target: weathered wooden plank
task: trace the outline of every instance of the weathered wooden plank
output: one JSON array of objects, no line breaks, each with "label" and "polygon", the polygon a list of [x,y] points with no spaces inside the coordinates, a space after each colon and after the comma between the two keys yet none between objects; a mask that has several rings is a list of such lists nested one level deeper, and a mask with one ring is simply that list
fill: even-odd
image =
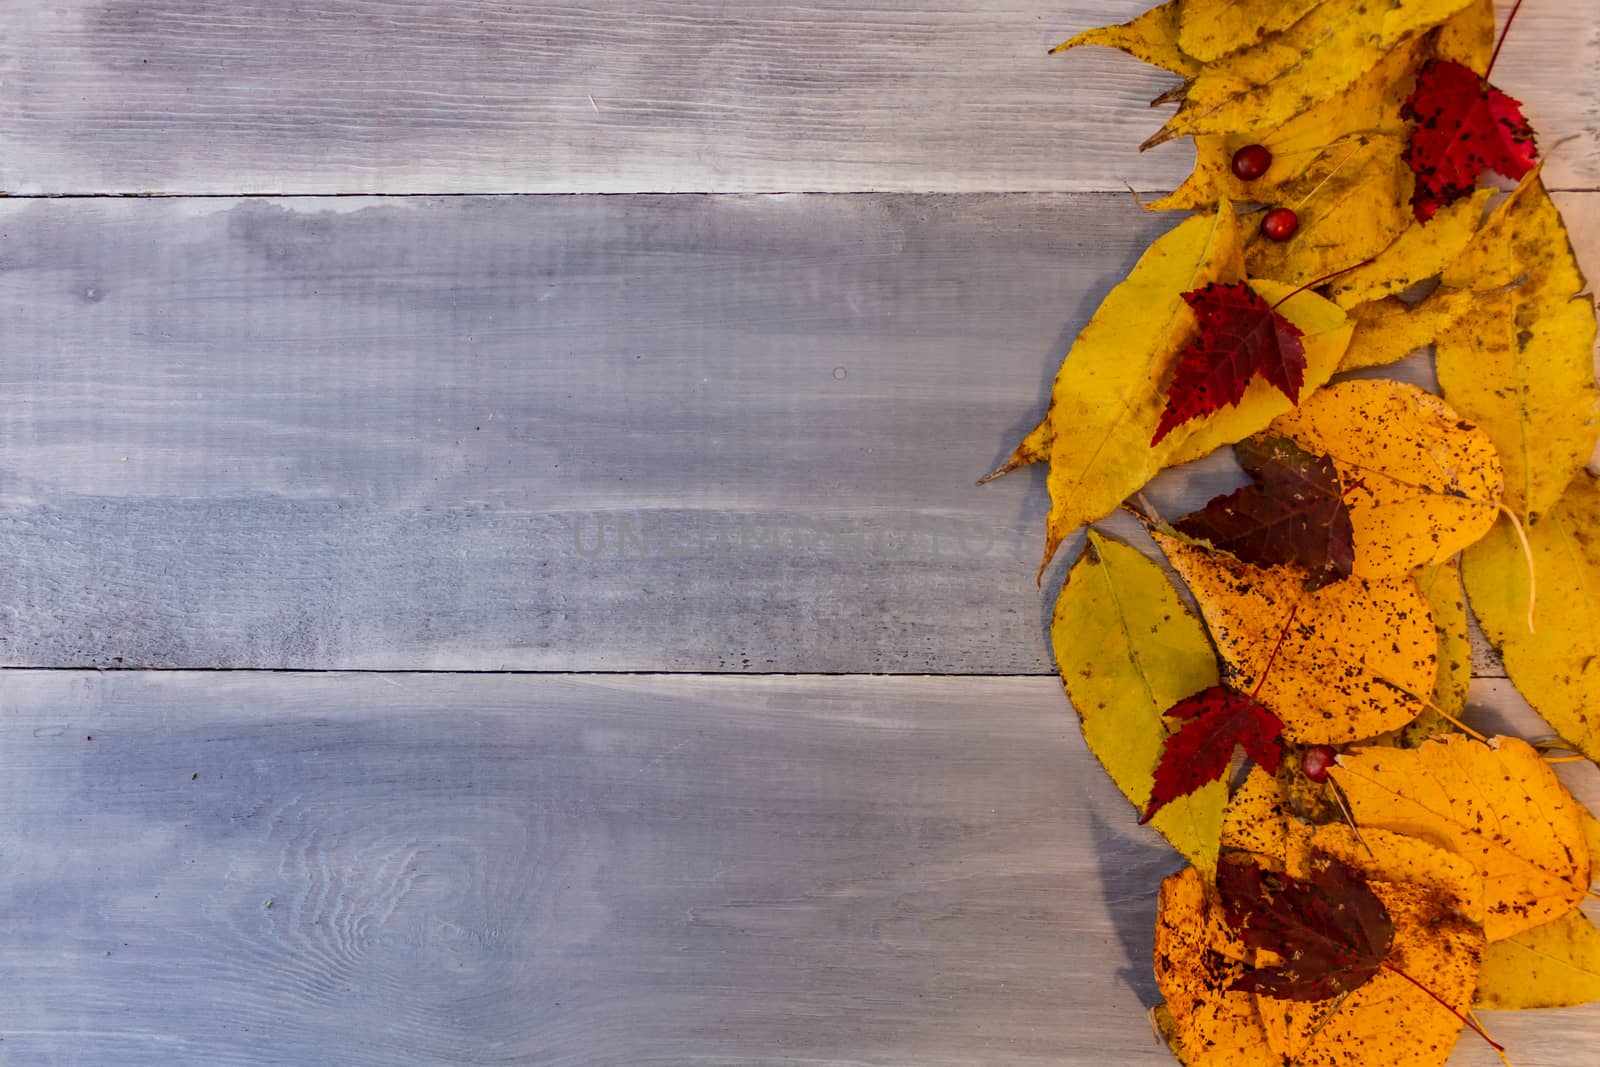
[{"label": "weathered wooden plank", "polygon": [[[1170,1063],[1142,1016],[1155,997],[1149,958],[1157,881],[1178,865],[1088,758],[1057,684],[1047,679],[616,677],[3,671],[0,758],[0,906],[7,934],[0,970],[8,996],[0,1036],[6,1063],[131,1065],[696,1064],[920,1065]],[[1489,1024],[1521,1064],[1565,1064],[1600,1035],[1600,1009],[1493,1016]],[[1493,1064],[1485,1046],[1464,1037],[1455,1063]],[[1568,775],[1592,799],[1595,774]]]},{"label": "weathered wooden plank", "polygon": [[[1038,419],[1065,345],[1167,219],[1143,215],[1124,194],[994,196],[573,197],[254,201],[13,201],[0,205],[0,312],[7,326],[0,439],[0,659],[6,666],[91,666],[1038,673],[1051,670],[1043,634],[1052,592],[1033,583],[1046,504],[1041,471],[1021,472],[979,489],[972,484]],[[1238,477],[1225,456],[1158,482],[1155,500],[1175,515]],[[1564,197],[1588,262],[1600,262],[1593,194]]]},{"label": "weathered wooden plank", "polygon": [[[3,0],[0,189],[29,193],[91,192],[908,191],[1056,190],[1167,189],[1182,179],[1192,154],[1177,144],[1140,157],[1136,147],[1162,120],[1146,104],[1175,83],[1174,77],[1103,49],[1049,59],[1046,48],[1079,30],[1133,17],[1151,0],[873,0],[818,0],[802,5],[746,0],[648,0],[619,9],[580,0],[330,0],[312,7],[255,0]],[[1575,136],[1552,155],[1547,175],[1557,188],[1599,186],[1600,5],[1583,1],[1526,5],[1496,69],[1496,81],[1522,99],[1549,142]]]}]

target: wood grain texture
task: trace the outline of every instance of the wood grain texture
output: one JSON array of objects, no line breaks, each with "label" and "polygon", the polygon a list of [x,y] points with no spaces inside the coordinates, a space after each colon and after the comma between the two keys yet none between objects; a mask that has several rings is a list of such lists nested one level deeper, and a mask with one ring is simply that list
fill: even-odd
[{"label": "wood grain texture", "polygon": [[[870,0],[817,0],[801,5],[749,0],[648,0],[619,7],[577,0],[337,0],[311,5],[252,0],[0,0],[7,32],[0,42],[0,188],[16,193],[169,192],[222,193],[681,191],[941,191],[1170,189],[1186,174],[1193,152],[1177,144],[1140,156],[1136,146],[1162,122],[1146,105],[1176,80],[1104,48],[1049,59],[1047,48],[1081,29],[1126,20],[1149,6],[1149,0]],[[1496,68],[1497,82],[1522,100],[1548,144],[1573,136],[1552,154],[1545,177],[1558,189],[1600,186],[1600,2],[1527,4]]]},{"label": "wood grain texture", "polygon": [[[1157,881],[1181,862],[1144,828],[1085,752],[1058,684],[1047,679],[576,677],[4,671],[0,676],[0,818],[6,828],[0,895],[7,935],[0,966],[8,1006],[0,1023],[0,1060],[13,1065],[564,1065],[899,1065],[1170,1064],[1142,1014],[1155,998],[1149,958]],[[1600,1034],[1600,1007],[1487,1017],[1520,1066],[1568,1064]],[[1462,1038],[1455,1065],[1495,1064],[1485,1045]],[[1561,768],[1593,800],[1596,775]]]},{"label": "wood grain texture", "polygon": [[[0,664],[33,666],[1049,673],[1045,634],[1056,581],[1033,584],[1047,502],[1040,469],[973,486],[1042,414],[1053,373],[1076,330],[1169,218],[1143,215],[1124,194],[991,196],[574,197],[249,201],[16,201],[0,204],[0,312],[8,326],[0,438],[0,636]],[[1240,478],[1228,454],[1158,480],[1152,495],[1165,514],[1177,515]],[[1600,262],[1595,194],[1562,197],[1587,262]]]}]

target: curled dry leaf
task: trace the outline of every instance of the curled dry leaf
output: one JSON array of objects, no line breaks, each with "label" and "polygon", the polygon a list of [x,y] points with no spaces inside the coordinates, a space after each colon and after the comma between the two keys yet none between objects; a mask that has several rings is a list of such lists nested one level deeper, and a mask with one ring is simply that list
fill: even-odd
[{"label": "curled dry leaf", "polygon": [[1562,917],[1488,946],[1484,956],[1475,999],[1476,1006],[1489,1009],[1536,1009],[1572,1006],[1600,1000],[1600,929],[1580,910],[1575,909]]},{"label": "curled dry leaf", "polygon": [[1380,578],[1409,572],[1450,557],[1484,535],[1497,518],[1504,481],[1495,447],[1486,435],[1461,418],[1439,398],[1409,384],[1383,380],[1355,380],[1325,388],[1273,424],[1272,431],[1293,438],[1305,448],[1330,455],[1346,487],[1355,544],[1355,574]]},{"label": "curled dry leaf", "polygon": [[[1290,401],[1265,381],[1253,382],[1238,405],[1176,429],[1154,448],[1149,445],[1164,406],[1164,389],[1179,349],[1193,337],[1196,319],[1181,294],[1213,281],[1238,282],[1243,276],[1238,233],[1231,207],[1224,203],[1215,214],[1192,217],[1156,241],[1124,281],[1111,291],[1073,345],[1056,380],[1044,425],[1030,434],[1002,471],[1026,463],[1048,442],[1051,504],[1044,557],[1046,564],[1069,532],[1111,513],[1162,468],[1187,461],[1256,432],[1291,407]],[[1316,389],[1327,380],[1344,352],[1352,327],[1344,313],[1320,297],[1306,291],[1284,301],[1279,312],[1302,331],[1306,360],[1304,390]],[[1281,299],[1292,290],[1266,282],[1256,288],[1268,301]]]},{"label": "curled dry leaf", "polygon": [[1438,380],[1448,401],[1487,432],[1501,454],[1507,476],[1506,505],[1528,523],[1536,523],[1592,455],[1599,429],[1600,391],[1594,375],[1595,311],[1559,213],[1534,172],[1525,179],[1443,274],[1444,285],[1473,292],[1470,309],[1440,335],[1437,345]]},{"label": "curled dry leaf", "polygon": [[1486,537],[1463,554],[1463,571],[1470,604],[1486,636],[1499,652],[1512,681],[1528,701],[1563,738],[1591,759],[1600,760],[1600,478],[1585,471],[1574,479],[1565,496],[1526,532],[1536,582],[1537,604],[1536,632],[1528,629],[1529,576],[1519,536],[1504,519]]},{"label": "curled dry leaf", "polygon": [[1307,588],[1315,589],[1350,576],[1354,559],[1353,532],[1337,470],[1329,458],[1305,451],[1288,438],[1262,434],[1234,446],[1240,464],[1256,483],[1213,499],[1203,509],[1177,521],[1177,531],[1256,566],[1292,565],[1308,572]]},{"label": "curled dry leaf", "polygon": [[[1092,752],[1136,810],[1144,808],[1155,786],[1154,772],[1169,735],[1178,728],[1163,715],[1182,696],[1217,683],[1216,661],[1202,628],[1159,567],[1136,550],[1091,530],[1083,556],[1075,564],[1057,599],[1051,633],[1058,670]],[[1217,781],[1171,802],[1151,820],[1154,827],[1196,866],[1210,873],[1215,868],[1222,810],[1227,798],[1225,783]]]},{"label": "curled dry leaf", "polygon": [[1186,134],[1219,133],[1280,124],[1320,102],[1343,92],[1409,37],[1435,27],[1468,6],[1469,0],[1394,0],[1383,5],[1322,3],[1285,30],[1203,66],[1189,85],[1178,113],[1143,146],[1150,147]]},{"label": "curled dry leaf", "polygon": [[1589,854],[1578,806],[1535,749],[1519,739],[1500,736],[1487,745],[1463,736],[1434,739],[1412,750],[1369,746],[1341,756],[1331,774],[1347,797],[1358,827],[1386,829],[1439,843],[1473,863],[1485,881],[1485,933],[1490,942],[1507,938],[1566,914],[1583,898],[1590,882]]},{"label": "curled dry leaf", "polygon": [[[1225,665],[1224,681],[1241,691],[1252,692],[1285,723],[1285,737],[1296,742],[1341,744],[1396,729],[1417,716],[1435,685],[1437,638],[1427,604],[1410,576],[1371,580],[1354,577],[1311,593],[1303,588],[1303,575],[1277,568],[1257,568],[1159,531],[1152,536],[1194,595]],[[1255,689],[1269,661],[1273,666]]]}]

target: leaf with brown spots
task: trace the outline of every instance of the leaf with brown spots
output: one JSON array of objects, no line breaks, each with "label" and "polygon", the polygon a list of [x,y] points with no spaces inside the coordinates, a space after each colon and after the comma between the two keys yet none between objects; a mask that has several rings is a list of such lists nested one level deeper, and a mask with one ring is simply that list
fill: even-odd
[{"label": "leaf with brown spots", "polygon": [[1488,745],[1461,735],[1432,740],[1413,750],[1369,746],[1340,756],[1331,774],[1346,795],[1357,825],[1392,830],[1441,844],[1472,862],[1485,880],[1485,932],[1490,942],[1507,938],[1565,915],[1584,897],[1590,882],[1590,857],[1578,806],[1536,750],[1518,738],[1498,737]]},{"label": "leaf with brown spots", "polygon": [[1257,568],[1157,529],[1152,536],[1196,598],[1225,667],[1223,682],[1255,696],[1285,723],[1285,738],[1301,744],[1339,744],[1370,737],[1410,722],[1424,707],[1436,681],[1438,640],[1427,604],[1410,575],[1381,579],[1352,578],[1313,592],[1303,588],[1304,575],[1281,568]]}]

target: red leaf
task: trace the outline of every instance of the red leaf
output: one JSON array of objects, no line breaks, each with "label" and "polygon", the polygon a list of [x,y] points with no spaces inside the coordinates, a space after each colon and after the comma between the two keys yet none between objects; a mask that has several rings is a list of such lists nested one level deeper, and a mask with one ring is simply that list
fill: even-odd
[{"label": "red leaf", "polygon": [[1246,863],[1224,863],[1219,866],[1217,883],[1226,920],[1239,930],[1246,947],[1273,952],[1283,960],[1280,965],[1250,969],[1233,983],[1231,989],[1296,1001],[1322,1000],[1357,989],[1381,969],[1393,941],[1394,925],[1383,904],[1359,875],[1333,857],[1313,852],[1310,881],[1302,881]]},{"label": "red leaf", "polygon": [[1431,60],[1420,69],[1414,90],[1402,105],[1401,117],[1416,122],[1403,157],[1417,178],[1411,202],[1415,219],[1425,223],[1440,208],[1472,193],[1483,170],[1492,169],[1508,178],[1519,179],[1533,168],[1538,156],[1533,129],[1522,114],[1520,103],[1462,64],[1445,60]]},{"label": "red leaf", "polygon": [[1199,319],[1200,333],[1179,351],[1177,367],[1168,392],[1168,402],[1151,443],[1156,445],[1177,425],[1239,403],[1252,377],[1258,374],[1297,403],[1306,365],[1302,333],[1245,283],[1212,283],[1182,294]]},{"label": "red leaf", "polygon": [[1311,572],[1306,588],[1317,589],[1349,576],[1354,565],[1353,532],[1338,473],[1330,458],[1308,452],[1286,437],[1249,438],[1235,447],[1240,463],[1257,483],[1212,499],[1204,509],[1179,520],[1174,526],[1182,533],[1230,553],[1246,563],[1261,566],[1296,565]]},{"label": "red leaf", "polygon": [[1156,769],[1151,799],[1139,823],[1144,824],[1165,804],[1224,776],[1237,745],[1242,745],[1249,756],[1269,772],[1276,773],[1282,753],[1279,737],[1283,729],[1283,721],[1251,697],[1216,685],[1181,700],[1164,713],[1168,716],[1189,721],[1167,739]]}]

